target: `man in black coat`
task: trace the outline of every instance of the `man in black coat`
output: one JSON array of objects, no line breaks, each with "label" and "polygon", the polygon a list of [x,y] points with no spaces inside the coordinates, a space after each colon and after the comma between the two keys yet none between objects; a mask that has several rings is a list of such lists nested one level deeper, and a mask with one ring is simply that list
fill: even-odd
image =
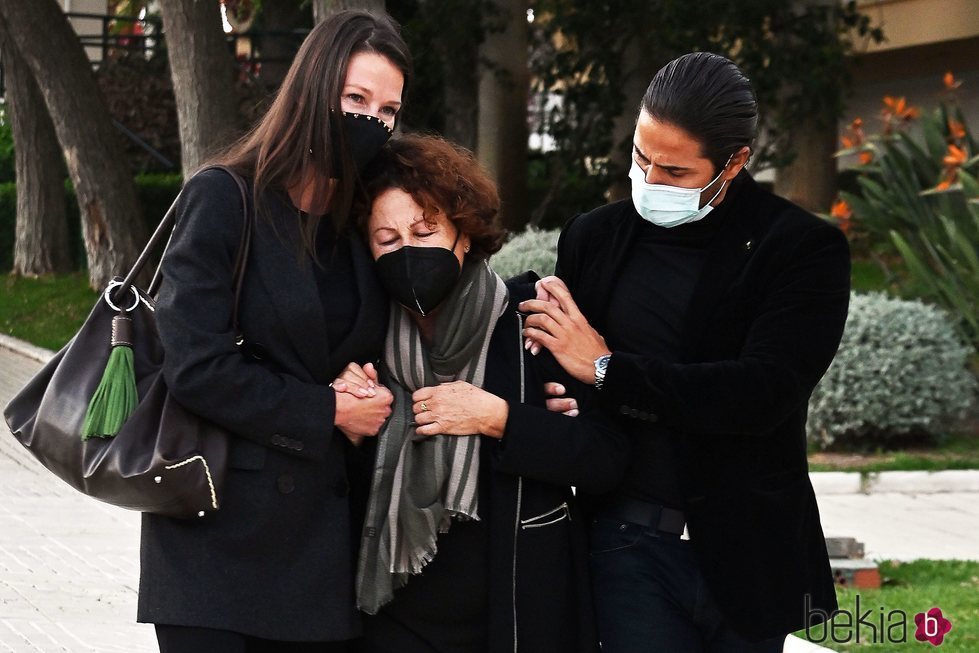
[{"label": "man in black coat", "polygon": [[643,99],[634,140],[631,199],[611,204],[569,220],[559,243],[557,276],[540,283],[538,298],[520,307],[537,313],[527,320],[527,338],[550,350],[568,372],[585,385],[578,398],[629,418],[635,453],[619,490],[593,500],[591,552],[596,605],[604,652],[780,651],[787,634],[837,607],[830,566],[807,468],[805,423],[809,396],[836,353],[848,311],[850,252],[840,230],[762,189],[744,169],[757,126],[757,106],[749,82],[733,63],[715,54],[697,53],[674,60],[657,73]]}]

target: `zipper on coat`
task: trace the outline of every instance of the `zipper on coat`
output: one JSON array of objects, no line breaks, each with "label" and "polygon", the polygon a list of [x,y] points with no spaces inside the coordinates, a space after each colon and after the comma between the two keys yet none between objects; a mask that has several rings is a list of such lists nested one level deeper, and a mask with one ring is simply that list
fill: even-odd
[{"label": "zipper on coat", "polygon": [[[518,653],[518,631],[516,595],[517,574],[517,551],[518,537],[521,525],[520,518],[522,499],[522,476],[517,476],[517,494],[513,541],[512,588],[513,632],[513,652]],[[524,320],[522,315],[518,312],[518,351],[520,375],[520,404],[525,403],[525,351],[523,347],[523,328]]]},{"label": "zipper on coat", "polygon": [[[546,513],[526,519],[520,520],[521,527],[525,529],[530,528],[537,528],[550,525],[561,521],[565,519],[571,520],[570,509],[566,501]],[[544,519],[555,514],[559,515],[545,522],[538,522],[538,520]]]}]

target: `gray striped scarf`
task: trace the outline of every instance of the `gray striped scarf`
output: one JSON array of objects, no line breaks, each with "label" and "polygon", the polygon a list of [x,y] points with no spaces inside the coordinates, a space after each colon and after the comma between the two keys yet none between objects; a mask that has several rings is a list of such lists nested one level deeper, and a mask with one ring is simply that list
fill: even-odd
[{"label": "gray striped scarf", "polygon": [[386,339],[381,381],[394,393],[391,416],[379,434],[366,520],[362,535],[357,577],[357,602],[360,609],[372,615],[393,598],[393,591],[405,585],[412,574],[419,574],[437,552],[437,534],[447,532],[452,519],[478,519],[479,437],[446,435],[430,437],[416,435],[411,395],[417,389],[459,379],[482,387],[488,346],[493,331],[508,302],[507,286],[485,263],[466,260],[455,288],[439,308],[431,347],[424,346],[418,327],[406,309],[393,305]]}]

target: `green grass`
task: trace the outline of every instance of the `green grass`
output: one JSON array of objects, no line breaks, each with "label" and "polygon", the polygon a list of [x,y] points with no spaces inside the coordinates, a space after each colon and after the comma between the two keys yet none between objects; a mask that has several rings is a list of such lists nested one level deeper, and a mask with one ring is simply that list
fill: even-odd
[{"label": "green grass", "polygon": [[74,274],[45,277],[36,279],[8,276],[0,280],[0,332],[25,340],[41,347],[58,350],[74,335],[95,304],[98,294],[88,287],[87,273],[79,272]]},{"label": "green grass", "polygon": [[962,435],[951,436],[932,446],[886,452],[860,453],[809,452],[809,471],[845,471],[867,473],[890,471],[926,470],[931,471],[963,469],[979,469],[979,434],[964,431]]},{"label": "green grass", "polygon": [[[838,615],[835,621],[837,628],[827,633],[821,625],[810,630],[813,641],[834,651],[846,652],[866,650],[883,653],[907,653],[934,649],[931,644],[915,640],[914,615],[937,606],[952,625],[952,629],[946,636],[939,650],[943,653],[969,652],[979,651],[979,561],[941,561],[919,560],[907,563],[884,561],[879,565],[883,586],[877,590],[837,588],[837,596],[841,609],[854,613],[857,594],[860,601],[860,613],[872,612],[864,620],[878,625],[877,643],[869,643],[873,633],[868,626],[857,627],[855,614],[852,627],[846,627],[846,617]],[[898,624],[901,618],[890,610],[902,611],[907,617],[907,642],[884,642],[879,627],[882,617],[885,631],[893,624]],[[903,629],[890,629],[894,640]],[[853,642],[856,631],[860,632],[861,644]],[[833,642],[834,633],[837,640],[845,640],[849,634],[850,642]],[[807,632],[801,631],[795,634],[805,639]]]}]

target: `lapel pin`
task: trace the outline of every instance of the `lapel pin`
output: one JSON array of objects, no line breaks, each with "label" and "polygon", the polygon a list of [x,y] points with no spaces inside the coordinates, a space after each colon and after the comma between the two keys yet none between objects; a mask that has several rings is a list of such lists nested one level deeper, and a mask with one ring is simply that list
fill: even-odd
[{"label": "lapel pin", "polygon": [[745,243],[745,250],[751,250],[753,243],[754,242],[750,240]]}]

